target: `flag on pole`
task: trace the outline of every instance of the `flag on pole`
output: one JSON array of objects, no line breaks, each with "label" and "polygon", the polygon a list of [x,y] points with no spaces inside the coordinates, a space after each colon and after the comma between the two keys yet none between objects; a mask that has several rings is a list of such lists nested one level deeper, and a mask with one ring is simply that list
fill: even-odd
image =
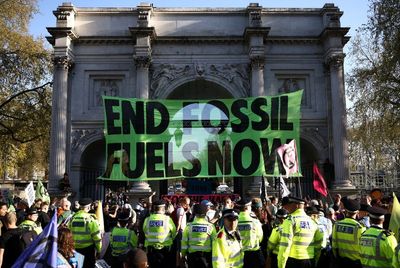
[{"label": "flag on pole", "polygon": [[389,229],[394,232],[396,238],[399,243],[400,241],[400,204],[394,192],[393,194],[393,204],[392,211],[389,224]]},{"label": "flag on pole", "polygon": [[313,165],[313,185],[314,189],[322,195],[326,197],[328,194],[328,189],[325,181],[316,164],[315,162]]},{"label": "flag on pole", "polygon": [[50,223],[46,226],[42,233],[33,240],[31,244],[26,248],[13,265],[12,268],[26,268],[57,267],[57,254],[58,250],[57,239],[58,235],[57,226],[57,213],[54,213]]},{"label": "flag on pole", "polygon": [[97,220],[99,223],[99,229],[101,233],[104,233],[104,223],[103,212],[102,203],[100,199],[98,202],[97,210],[96,208],[95,214],[97,218]]},{"label": "flag on pole", "polygon": [[277,152],[280,157],[282,165],[286,172],[286,178],[290,176],[292,174],[299,173],[298,157],[296,143],[296,142],[293,138],[288,144],[284,144],[276,149]]},{"label": "flag on pole", "polygon": [[41,180],[39,180],[36,186],[35,197],[37,199],[41,199],[41,200],[50,204],[50,196],[47,191],[47,190],[44,186]]},{"label": "flag on pole", "polygon": [[260,194],[260,198],[264,204],[265,201],[266,203],[267,201],[267,193],[265,180],[264,176],[261,176]]},{"label": "flag on pole", "polygon": [[290,195],[291,193],[288,189],[282,176],[281,174],[280,177],[280,186],[281,196],[282,198]]}]

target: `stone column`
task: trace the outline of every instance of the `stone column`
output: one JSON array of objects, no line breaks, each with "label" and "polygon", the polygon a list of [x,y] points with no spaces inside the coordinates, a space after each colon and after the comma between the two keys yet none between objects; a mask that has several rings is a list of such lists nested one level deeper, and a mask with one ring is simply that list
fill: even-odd
[{"label": "stone column", "polygon": [[[136,67],[136,98],[149,99],[149,69],[151,61],[151,42],[155,37],[155,31],[154,27],[149,27],[151,14],[153,9],[152,4],[142,3],[137,7],[138,13],[137,27],[130,27],[129,29],[136,42],[135,48],[135,52],[133,56]],[[136,199],[144,196],[148,197],[152,190],[150,186],[147,182],[143,181],[141,182],[133,182],[132,187],[130,191],[132,199]]]},{"label": "stone column", "polygon": [[349,177],[348,148],[346,129],[346,115],[345,94],[344,79],[343,64],[344,54],[339,53],[337,54],[329,55],[327,58],[327,63],[329,67],[330,79],[331,95],[332,117],[332,134],[333,144],[334,166],[335,179],[334,186],[336,188],[345,188],[354,187],[348,179]]},{"label": "stone column", "polygon": [[[251,90],[250,94],[252,97],[265,96],[264,85],[264,73],[265,55],[264,40],[267,36],[269,32],[270,28],[262,26],[262,7],[255,3],[251,3],[247,8],[248,15],[249,17],[248,26],[245,30],[244,36],[249,46],[249,57],[251,64]],[[253,197],[259,197],[261,182],[261,176],[255,176],[252,182],[248,187],[247,194]]]},{"label": "stone column", "polygon": [[[136,68],[136,98],[147,99],[149,98],[149,75],[150,57],[139,56],[134,57]],[[152,190],[147,182],[143,181],[144,182],[133,182],[130,192],[139,194],[142,193],[148,193],[152,191]]]},{"label": "stone column", "polygon": [[49,192],[58,192],[58,182],[63,176],[64,172],[66,172],[66,168],[67,122],[67,111],[68,89],[68,71],[71,65],[70,59],[66,56],[54,57],[54,79],[53,86],[52,107],[51,130],[51,143],[49,169],[49,179],[48,186]]}]

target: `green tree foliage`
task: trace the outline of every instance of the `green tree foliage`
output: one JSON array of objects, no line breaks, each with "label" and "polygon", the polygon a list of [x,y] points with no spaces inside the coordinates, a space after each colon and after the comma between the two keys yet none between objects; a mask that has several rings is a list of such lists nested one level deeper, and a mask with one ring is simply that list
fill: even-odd
[{"label": "green tree foliage", "polygon": [[363,165],[371,169],[400,168],[400,0],[370,0],[369,22],[359,29],[357,35],[352,42],[352,46],[350,56],[354,64],[347,81],[348,87],[347,93],[353,104],[349,114],[350,127],[349,131],[350,143],[350,155],[353,165]]},{"label": "green tree foliage", "polygon": [[37,0],[0,0],[0,142],[2,146],[0,150],[0,174],[1,178],[6,172],[15,174],[15,170],[19,170],[19,177],[25,177],[31,175],[34,170],[44,170],[47,165],[50,125],[51,104],[50,81],[51,68],[50,53],[45,49],[43,40],[35,38],[28,33],[29,22],[37,10]]}]

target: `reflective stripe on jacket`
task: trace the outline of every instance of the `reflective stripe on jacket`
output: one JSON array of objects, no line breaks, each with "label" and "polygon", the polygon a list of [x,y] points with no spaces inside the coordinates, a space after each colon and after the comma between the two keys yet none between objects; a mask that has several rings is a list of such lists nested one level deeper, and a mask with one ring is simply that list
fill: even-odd
[{"label": "reflective stripe on jacket", "polygon": [[80,210],[74,215],[68,225],[68,228],[72,231],[75,247],[79,249],[88,247],[94,244],[95,247],[98,253],[101,251],[101,236],[99,228],[99,224],[94,215],[88,213],[82,210]]},{"label": "reflective stripe on jacket", "polygon": [[249,212],[242,211],[239,215],[238,222],[238,230],[240,234],[242,241],[242,247],[243,251],[255,251],[260,248],[260,244],[263,238],[263,233],[262,226],[259,220],[251,217]]},{"label": "reflective stripe on jacket", "polygon": [[146,218],[143,225],[143,229],[145,236],[145,247],[152,246],[157,248],[161,248],[171,246],[173,242],[173,240],[176,235],[176,227],[172,219],[168,215],[160,214],[152,214]]},{"label": "reflective stripe on jacket", "polygon": [[216,238],[212,245],[212,268],[225,268],[229,267],[242,268],[243,264],[244,253],[241,249],[241,242],[234,236],[226,232],[225,228],[222,228],[218,233]]},{"label": "reflective stripe on jacket", "polygon": [[215,226],[206,220],[205,217],[199,217],[195,216],[193,223],[188,223],[184,231],[181,246],[181,250],[182,254],[186,255],[186,253],[201,252],[211,252],[212,248],[212,243],[215,239],[216,235],[216,231]]},{"label": "reflective stripe on jacket", "polygon": [[304,209],[297,209],[286,219],[284,221],[282,225],[282,232],[279,245],[278,260],[278,268],[284,268],[289,257],[300,260],[313,259],[317,262],[321,251],[321,247],[323,239],[323,235],[319,232],[317,224],[305,213]]},{"label": "reflective stripe on jacket", "polygon": [[344,257],[348,258],[352,260],[360,260],[360,248],[359,244],[361,235],[366,229],[360,223],[353,219],[349,218],[342,219],[344,220],[336,222],[333,229],[332,238],[332,244],[333,254],[337,257]]},{"label": "reflective stripe on jacket", "polygon": [[360,250],[361,264],[365,267],[391,267],[392,262],[395,251],[397,244],[396,238],[391,234],[383,229],[375,226],[372,226],[362,234],[360,241]]},{"label": "reflective stripe on jacket", "polygon": [[127,253],[129,250],[137,247],[138,239],[134,231],[128,229],[124,227],[114,227],[111,233],[110,238],[110,244],[112,251],[112,255],[114,256],[118,256]]}]

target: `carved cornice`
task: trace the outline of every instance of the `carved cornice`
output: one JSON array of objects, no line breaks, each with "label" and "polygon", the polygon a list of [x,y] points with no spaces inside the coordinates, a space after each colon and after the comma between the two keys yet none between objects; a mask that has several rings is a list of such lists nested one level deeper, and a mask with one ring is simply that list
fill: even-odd
[{"label": "carved cornice", "polygon": [[102,129],[77,129],[72,131],[71,136],[71,152],[75,152],[81,145],[86,145],[86,144],[91,138],[104,135],[104,133]]},{"label": "carved cornice", "polygon": [[350,38],[347,36],[345,35],[349,32],[350,28],[348,27],[326,27],[319,36],[321,40],[324,40],[331,37],[341,37],[342,39],[342,45],[344,46]]},{"label": "carved cornice", "polygon": [[137,68],[149,68],[149,67],[151,63],[151,57],[149,56],[134,56],[134,58],[135,64]]},{"label": "carved cornice", "polygon": [[265,43],[270,44],[319,44],[321,43],[321,39],[318,37],[292,37],[268,36],[265,41]]},{"label": "carved cornice", "polygon": [[129,27],[129,30],[133,38],[136,38],[137,36],[144,37],[142,36],[147,36],[151,38],[151,40],[155,40],[157,37],[156,32],[154,27]]},{"label": "carved cornice", "polygon": [[94,45],[101,44],[110,44],[121,45],[119,44],[126,45],[132,45],[136,44],[136,40],[131,40],[133,39],[129,37],[119,36],[87,36],[85,37],[79,37],[79,39],[75,40],[74,44],[96,44]]},{"label": "carved cornice", "polygon": [[57,68],[64,68],[66,70],[70,69],[73,65],[74,64],[72,60],[67,56],[58,56],[53,58],[53,63],[56,69]]},{"label": "carved cornice", "polygon": [[265,39],[266,39],[268,35],[271,28],[269,27],[246,27],[244,33],[244,39],[248,41],[251,36],[262,36],[264,40]]},{"label": "carved cornice", "polygon": [[47,36],[46,38],[50,44],[54,46],[55,44],[55,39],[65,37],[69,36],[68,37],[72,40],[76,40],[80,37],[72,30],[72,27],[46,27],[47,31],[51,34],[51,36]]}]

